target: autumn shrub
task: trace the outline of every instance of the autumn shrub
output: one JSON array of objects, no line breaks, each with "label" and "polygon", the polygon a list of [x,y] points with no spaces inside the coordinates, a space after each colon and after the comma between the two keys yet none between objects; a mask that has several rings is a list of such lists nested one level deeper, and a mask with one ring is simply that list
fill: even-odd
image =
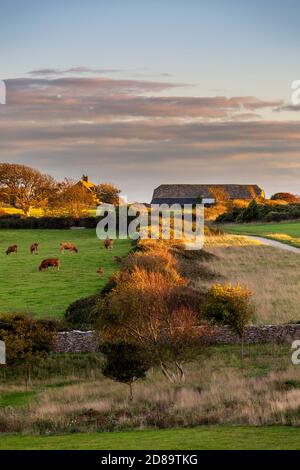
[{"label": "autumn shrub", "polygon": [[174,286],[172,290],[172,294],[170,298],[169,303],[171,309],[175,309],[182,306],[183,307],[190,308],[198,312],[200,304],[205,301],[206,296],[205,295],[205,289],[195,288],[188,284],[184,285],[180,285]]},{"label": "autumn shrub", "polygon": [[145,252],[152,251],[159,252],[157,251],[163,252],[163,251],[167,252],[175,248],[184,248],[185,246],[184,241],[182,240],[167,240],[157,239],[159,240],[151,239],[140,239],[137,244],[136,249],[136,251],[140,251]]},{"label": "autumn shrub", "polygon": [[107,332],[113,329],[113,336],[117,338],[124,339],[124,335],[131,335],[131,326],[134,322],[134,329],[136,335],[138,331],[141,338],[148,333],[144,330],[146,321],[150,318],[156,316],[156,322],[160,323],[166,312],[168,302],[171,296],[172,288],[173,287],[169,280],[162,274],[158,272],[151,272],[138,268],[134,268],[132,272],[126,271],[119,273],[116,277],[116,286],[105,298],[105,305],[101,321],[104,331]]},{"label": "autumn shrub", "polygon": [[100,307],[99,324],[101,341],[112,343],[130,343],[142,348],[151,355],[152,365],[159,365],[165,376],[171,381],[184,380],[184,375],[182,363],[192,354],[198,354],[201,348],[199,338],[206,334],[205,328],[197,328],[202,322],[198,311],[199,299],[197,292],[190,288],[185,280],[180,277],[173,279],[158,271],[149,271],[134,266],[131,272],[127,270],[119,273],[116,277],[116,286],[107,294]]},{"label": "autumn shrub", "polygon": [[96,294],[91,296],[77,300],[71,304],[70,304],[65,313],[64,318],[68,325],[74,328],[87,329],[93,328],[97,322],[98,318],[98,311],[97,306],[100,301],[101,303],[101,294]]},{"label": "autumn shrub", "polygon": [[291,204],[284,201],[276,201],[266,200],[262,202],[253,200],[246,208],[234,207],[229,210],[225,213],[219,216],[216,220],[217,223],[239,223],[262,222],[279,222],[285,220],[296,220],[300,218],[300,202]]},{"label": "autumn shrub", "polygon": [[[139,244],[139,249],[126,260],[124,267],[130,270],[134,266],[140,267],[149,271],[157,271],[167,275],[172,280],[178,279],[178,275],[187,279],[198,278],[211,279],[218,276],[208,269],[207,262],[217,258],[215,255],[204,250],[187,250],[183,243],[173,243],[167,244],[160,241],[149,241],[146,243],[144,241]],[[206,227],[212,237],[222,235],[223,232],[218,229]]]},{"label": "autumn shrub", "polygon": [[152,249],[145,252],[138,252],[131,255],[127,258],[124,264],[124,269],[132,272],[136,268],[142,269],[148,272],[158,272],[168,277],[170,282],[179,283],[181,279],[179,274],[177,270],[178,266],[178,263],[174,256],[168,250],[162,249],[154,250],[156,249]]},{"label": "autumn shrub", "polygon": [[298,204],[300,201],[299,196],[295,195],[296,194],[289,193],[279,192],[281,193],[277,193],[271,196],[271,201],[283,201],[284,203],[291,204]]},{"label": "autumn shrub", "polygon": [[246,324],[250,322],[253,317],[254,309],[251,300],[251,291],[239,285],[234,286],[229,284],[225,285],[215,284],[209,289],[207,296],[207,300],[204,311],[206,318],[232,327],[241,337],[242,335]]},{"label": "autumn shrub", "polygon": [[55,325],[50,322],[37,321],[24,314],[2,314],[0,317],[0,340],[4,341],[6,345],[6,358],[8,367],[19,367],[24,368],[26,388],[30,380],[30,373],[31,367],[35,360],[52,351],[55,331]]},{"label": "autumn shrub", "polygon": [[254,315],[254,307],[251,301],[251,291],[239,285],[234,286],[230,284],[226,285],[214,284],[208,292],[206,302],[203,307],[203,314],[206,319],[214,323],[228,326],[241,338],[243,343],[246,326],[250,323]]},{"label": "autumn shrub", "polygon": [[[204,324],[199,312],[199,304],[204,300],[203,292],[199,289],[194,289],[183,275],[181,268],[180,256],[185,252],[183,244],[156,240],[140,240],[137,244],[135,251],[124,261],[122,270],[113,276],[108,285],[101,293],[101,298],[93,312],[93,317],[97,320],[96,326],[100,333],[101,342],[105,344],[129,344],[139,348],[151,355],[152,365],[159,365],[166,377],[173,381],[183,380],[184,376],[182,364],[190,355],[198,354],[201,348],[199,339],[208,334],[209,326]],[[202,261],[211,257],[206,253],[201,256]],[[188,258],[185,262],[190,263],[192,259]]]}]

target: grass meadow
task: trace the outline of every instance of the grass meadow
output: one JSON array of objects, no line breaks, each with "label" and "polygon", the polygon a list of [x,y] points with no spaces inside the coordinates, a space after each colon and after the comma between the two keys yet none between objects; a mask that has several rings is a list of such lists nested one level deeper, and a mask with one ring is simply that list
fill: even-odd
[{"label": "grass meadow", "polygon": [[264,237],[276,240],[296,247],[300,247],[300,222],[298,221],[296,222],[287,222],[275,223],[259,224],[261,223],[253,224],[230,224],[222,225],[222,229],[229,233],[239,235],[251,235]]},{"label": "grass meadow", "polygon": [[[91,295],[97,292],[104,286],[108,279],[118,267],[114,260],[114,256],[125,257],[131,248],[130,240],[116,240],[113,250],[105,250],[103,242],[96,237],[95,230],[0,230],[0,260],[1,272],[0,295],[0,312],[27,312],[38,318],[54,317],[61,318],[68,305],[77,299]],[[46,272],[39,272],[38,268],[40,263],[44,258],[60,257],[61,267],[58,272],[50,269]],[[60,254],[59,247],[61,241],[69,241],[76,244],[79,250],[78,254],[68,253]],[[8,246],[16,243],[19,247],[19,253],[7,256],[5,252]],[[38,255],[31,255],[29,249],[31,243],[39,243],[40,247]],[[101,279],[96,271],[101,266],[104,270],[104,275]]]},{"label": "grass meadow", "polygon": [[300,429],[300,368],[292,365],[289,345],[270,344],[246,346],[244,363],[240,361],[240,346],[216,346],[203,351],[197,360],[186,365],[186,383],[181,385],[168,382],[157,369],[151,370],[146,380],[135,384],[133,402],[128,399],[128,386],[116,383],[103,377],[100,368],[103,359],[100,354],[78,355],[53,355],[33,366],[31,387],[26,392],[21,371],[14,370],[4,372],[0,370],[0,449],[200,449],[277,449],[299,449]]},{"label": "grass meadow", "polygon": [[[65,310],[74,300],[94,294],[104,286],[108,279],[118,267],[114,261],[114,256],[125,257],[131,248],[130,240],[117,240],[113,250],[106,251],[103,246],[103,242],[97,239],[94,230],[0,230],[0,258],[1,272],[0,295],[0,312],[28,312],[37,318],[62,317]],[[248,240],[241,236],[230,234],[207,237],[205,249],[216,255],[216,258],[198,266],[198,260],[191,261],[192,269],[199,278],[198,283],[200,287],[207,286],[214,282],[242,283],[251,289],[256,307],[255,323],[264,324],[276,324],[300,321],[300,267],[297,256],[291,253],[265,246],[256,241]],[[60,272],[51,271],[41,273],[37,270],[41,260],[50,257],[58,257],[62,260]],[[60,255],[59,246],[61,241],[71,241],[79,247],[79,253]],[[19,244],[19,253],[6,256],[5,252],[8,245]],[[29,246],[35,242],[40,244],[39,255],[30,255]],[[216,275],[212,277],[202,275],[203,267]],[[101,279],[96,272],[100,266],[104,268],[104,275]]]},{"label": "grass meadow", "polygon": [[199,270],[204,268],[216,276],[207,279],[202,278],[194,283],[199,287],[208,286],[216,282],[223,283],[241,284],[249,288],[253,295],[253,299],[256,309],[254,324],[272,324],[295,323],[300,322],[300,272],[299,255],[264,245],[252,240],[230,234],[225,234],[220,237],[206,237],[206,249],[215,255],[215,258],[199,266]]},{"label": "grass meadow", "polygon": [[[31,385],[26,390],[22,369],[0,369],[0,449],[104,449],[109,450],[162,449],[299,449],[300,433],[300,366],[292,366],[290,345],[267,344],[246,346],[245,357],[241,362],[240,345],[210,347],[201,351],[197,359],[185,364],[186,380],[184,384],[170,384],[157,367],[150,370],[145,381],[135,382],[133,401],[129,400],[128,386],[106,379],[101,372],[103,357],[99,354],[71,354],[51,355],[33,364]],[[114,256],[126,256],[131,246],[129,241],[117,241],[114,250],[106,252],[93,231],[8,230],[0,232],[0,254],[3,258],[3,273],[1,286],[0,311],[28,310],[38,316],[60,316],[71,301],[93,293],[103,286],[109,276],[117,267],[114,262]],[[190,271],[192,283],[202,289],[213,283],[239,282],[252,290],[256,309],[255,323],[281,323],[300,320],[298,308],[300,301],[300,267],[296,256],[232,234],[206,237],[205,249],[216,256],[208,261],[203,258],[187,258],[186,270]],[[41,259],[58,255],[62,261],[61,272],[38,273],[37,268]],[[78,244],[79,254],[59,255],[59,244],[63,240]],[[4,253],[7,246],[15,243],[20,244],[20,253],[7,257]],[[37,241],[41,246],[39,256],[30,256],[29,245]],[[95,273],[100,264],[105,270],[105,277],[101,280]]]},{"label": "grass meadow", "polygon": [[109,450],[237,450],[299,450],[299,429],[295,428],[278,426],[270,427],[251,427],[205,426],[200,428],[166,430],[107,433],[91,433],[44,437],[38,436],[2,436],[0,442],[0,450]]}]

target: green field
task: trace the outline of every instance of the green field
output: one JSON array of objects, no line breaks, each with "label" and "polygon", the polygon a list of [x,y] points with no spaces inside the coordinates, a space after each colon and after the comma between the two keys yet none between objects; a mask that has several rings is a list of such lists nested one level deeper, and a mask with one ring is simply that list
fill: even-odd
[{"label": "green field", "polygon": [[219,426],[177,430],[145,431],[113,433],[76,434],[61,436],[40,437],[26,436],[12,436],[2,435],[0,441],[0,450],[300,450],[300,429],[289,427],[227,427]]},{"label": "green field", "polygon": [[31,399],[36,396],[36,392],[35,391],[31,391],[25,392],[26,391],[22,391],[18,392],[14,392],[4,393],[0,394],[0,408],[15,407],[20,407],[25,406],[30,403]]},{"label": "green field", "polygon": [[300,246],[300,221],[296,222],[287,222],[264,224],[230,224],[222,225],[222,229],[227,232],[238,235],[248,235],[259,236],[268,238],[272,239],[298,247]]},{"label": "green field", "polygon": [[[103,242],[96,237],[95,230],[0,230],[0,257],[1,273],[0,296],[0,312],[28,312],[39,318],[52,317],[62,317],[65,310],[70,303],[80,298],[94,294],[102,288],[117,267],[113,256],[126,256],[131,248],[131,242],[127,240],[117,240],[113,250],[105,250]],[[42,260],[50,257],[59,257],[61,261],[60,271],[38,272],[38,266]],[[67,253],[62,255],[58,249],[61,241],[69,241],[75,243],[79,250],[78,254]],[[7,256],[5,252],[8,246],[16,243],[19,247],[19,253]],[[29,247],[33,243],[40,243],[40,250],[38,255],[30,255]],[[96,272],[100,266],[104,268],[105,275],[100,279]]]},{"label": "green field", "polygon": [[97,450],[180,449],[300,449],[299,405],[300,389],[300,368],[291,364],[290,345],[247,345],[243,364],[240,357],[240,345],[211,347],[194,362],[186,365],[186,381],[185,385],[172,384],[164,378],[160,370],[153,368],[144,381],[138,381],[134,386],[134,401],[128,400],[128,387],[105,378],[101,372],[102,357],[100,353],[51,355],[38,361],[32,368],[32,381],[29,391],[24,387],[24,370],[15,368],[6,370],[0,369],[0,418],[1,430],[0,449],[93,449]]}]

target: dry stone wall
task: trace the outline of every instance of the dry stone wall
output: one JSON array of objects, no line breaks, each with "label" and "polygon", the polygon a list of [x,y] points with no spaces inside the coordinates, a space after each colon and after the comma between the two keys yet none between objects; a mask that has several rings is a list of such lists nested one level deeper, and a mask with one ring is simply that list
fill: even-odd
[{"label": "dry stone wall", "polygon": [[[245,344],[271,343],[291,343],[296,340],[300,340],[300,324],[298,325],[278,325],[256,326],[251,326],[247,327],[245,335]],[[213,335],[210,341],[215,344],[235,344],[240,342],[240,338],[235,334],[232,331],[229,327],[216,327]]]},{"label": "dry stone wall", "polygon": [[58,333],[55,339],[54,350],[57,353],[75,353],[92,352],[96,352],[98,348],[99,340],[98,336],[95,332],[91,331],[70,331],[66,332],[62,332]]},{"label": "dry stone wall", "polygon": [[[259,326],[251,326],[246,329],[245,342],[246,344],[269,343],[286,343],[290,344],[296,340],[300,340],[300,325],[281,325]],[[91,331],[84,332],[82,331],[71,331],[67,332],[61,332],[56,335],[54,351],[57,353],[71,353],[96,352],[98,349],[99,341],[99,337],[95,332]],[[216,327],[213,334],[209,339],[209,343],[214,344],[236,344],[240,342],[239,337],[232,332],[229,327]]]}]

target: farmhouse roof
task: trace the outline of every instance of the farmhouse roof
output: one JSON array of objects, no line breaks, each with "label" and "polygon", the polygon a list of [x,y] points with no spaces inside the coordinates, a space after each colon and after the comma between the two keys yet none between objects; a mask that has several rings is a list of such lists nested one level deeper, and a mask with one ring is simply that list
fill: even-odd
[{"label": "farmhouse roof", "polygon": [[95,184],[94,184],[90,181],[89,180],[88,176],[84,175],[83,175],[81,179],[81,180],[78,181],[77,185],[81,185],[87,189],[91,191],[95,189]]},{"label": "farmhouse roof", "polygon": [[81,179],[81,184],[88,189],[92,189],[96,186],[91,182],[87,181],[82,181]]},{"label": "farmhouse roof", "polygon": [[158,202],[161,200],[194,200],[198,198],[214,198],[214,190],[222,190],[227,193],[230,199],[241,199],[250,200],[264,195],[264,191],[257,185],[221,184],[166,184],[158,187],[154,191],[152,203]]}]

